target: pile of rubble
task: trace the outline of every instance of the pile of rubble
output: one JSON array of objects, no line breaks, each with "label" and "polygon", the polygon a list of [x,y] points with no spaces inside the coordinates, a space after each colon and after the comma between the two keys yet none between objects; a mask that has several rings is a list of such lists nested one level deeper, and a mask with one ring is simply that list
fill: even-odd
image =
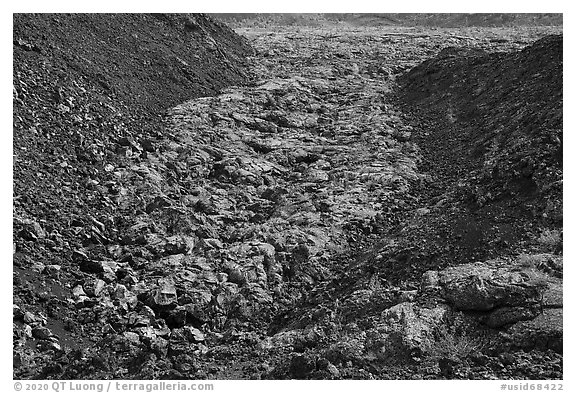
[{"label": "pile of rubble", "polygon": [[[251,70],[257,77],[250,86],[225,87],[218,95],[192,99],[171,108],[163,119],[138,132],[135,121],[125,128],[104,116],[106,137],[96,135],[98,119],[80,121],[88,129],[63,147],[53,145],[68,138],[57,133],[44,148],[37,147],[51,135],[37,118],[33,137],[28,118],[16,111],[15,210],[14,376],[18,378],[102,379],[111,378],[412,378],[527,377],[557,378],[561,373],[561,257],[548,253],[528,258],[500,258],[445,268],[435,261],[415,267],[403,242],[403,229],[436,209],[424,191],[441,177],[421,169],[425,165],[416,130],[396,104],[392,93],[396,76],[442,46],[443,36],[417,38],[417,44],[405,53],[398,47],[414,41],[413,33],[376,36],[370,31],[294,31],[248,34],[256,51]],[[184,24],[189,35],[207,31],[208,21]],[[225,34],[214,46],[242,40]],[[114,102],[109,96],[100,105],[106,115]],[[61,119],[74,119],[76,105],[61,104],[73,109]],[[29,99],[15,83],[16,99]],[[63,122],[62,132],[74,132],[72,125]],[[39,151],[44,160],[28,158]],[[73,102],[95,97],[87,93]],[[223,63],[230,73],[235,63]]]}]

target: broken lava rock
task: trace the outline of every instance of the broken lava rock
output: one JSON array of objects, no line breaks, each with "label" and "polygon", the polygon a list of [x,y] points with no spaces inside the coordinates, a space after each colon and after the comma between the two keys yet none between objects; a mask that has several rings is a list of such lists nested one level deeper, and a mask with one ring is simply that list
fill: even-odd
[{"label": "broken lava rock", "polygon": [[485,311],[504,306],[512,307],[536,305],[540,303],[543,293],[547,286],[546,282],[537,271],[526,268],[512,269],[506,266],[496,266],[488,262],[478,262],[448,268],[440,272],[439,277],[440,284],[443,288],[445,297],[457,310],[470,310]]}]

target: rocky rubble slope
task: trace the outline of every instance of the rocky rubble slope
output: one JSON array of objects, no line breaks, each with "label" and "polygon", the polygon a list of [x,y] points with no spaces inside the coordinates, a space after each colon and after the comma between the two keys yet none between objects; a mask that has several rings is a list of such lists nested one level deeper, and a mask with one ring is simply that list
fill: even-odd
[{"label": "rocky rubble slope", "polygon": [[404,99],[411,105],[420,108],[419,113],[432,117],[434,131],[428,134],[429,143],[437,142],[435,148],[440,149],[440,140],[451,149],[457,149],[461,158],[460,165],[446,165],[446,169],[464,181],[468,181],[474,203],[479,207],[492,203],[509,201],[511,206],[523,209],[532,221],[558,227],[562,225],[562,80],[562,36],[549,36],[519,52],[488,54],[482,51],[446,49],[437,57],[423,63],[406,74],[400,81],[404,89]]},{"label": "rocky rubble slope", "polygon": [[[244,31],[256,50],[250,69],[257,78],[251,86],[228,87],[215,96],[192,99],[171,108],[158,126],[144,138],[135,129],[103,144],[110,153],[83,168],[104,177],[72,178],[59,189],[80,200],[82,193],[99,205],[99,213],[80,209],[65,216],[59,226],[30,215],[15,220],[14,376],[18,378],[179,378],[280,378],[562,378],[562,257],[543,250],[539,255],[519,255],[509,252],[477,262],[445,263],[456,248],[436,248],[442,258],[418,259],[415,250],[431,241],[417,230],[428,216],[442,218],[442,208],[426,190],[454,186],[441,170],[426,170],[425,144],[419,146],[417,122],[403,112],[393,93],[397,76],[440,50],[448,38],[441,34],[400,30],[383,35],[373,30]],[[466,41],[463,45],[491,50],[518,48],[530,35],[503,38],[496,49],[489,39]],[[14,205],[17,210],[34,204],[27,200]],[[66,206],[80,206],[67,200]]]},{"label": "rocky rubble slope", "polygon": [[[79,349],[82,341],[66,340],[65,319],[70,307],[72,319],[79,323],[74,307],[65,302],[77,266],[73,250],[118,241],[118,222],[123,219],[110,197],[115,195],[110,168],[131,156],[153,149],[154,139],[163,135],[159,119],[166,109],[189,98],[216,93],[221,87],[245,82],[244,56],[252,51],[244,40],[225,26],[202,15],[92,14],[14,14],[13,100],[14,302],[36,315],[32,321],[25,319],[25,336],[15,338],[32,338],[30,327],[46,323],[61,336],[61,341]],[[40,377],[48,372],[28,361],[29,356],[15,357],[15,371],[22,363],[27,371],[15,374],[23,377],[29,372]],[[138,150],[131,151],[128,136],[138,141]],[[45,274],[49,269],[54,276],[47,283]],[[55,349],[63,347],[57,343]]]},{"label": "rocky rubble slope", "polygon": [[421,170],[433,175],[433,179],[422,192],[422,198],[428,205],[408,216],[401,231],[404,251],[393,255],[386,253],[394,262],[391,269],[387,270],[387,277],[407,278],[411,274],[416,281],[427,268],[527,253],[561,253],[562,237],[562,56],[561,37],[551,36],[521,50],[505,53],[493,53],[477,47],[443,49],[438,55],[424,62],[399,78],[398,98],[403,111],[409,114],[409,122],[417,131],[413,136],[422,153]]}]

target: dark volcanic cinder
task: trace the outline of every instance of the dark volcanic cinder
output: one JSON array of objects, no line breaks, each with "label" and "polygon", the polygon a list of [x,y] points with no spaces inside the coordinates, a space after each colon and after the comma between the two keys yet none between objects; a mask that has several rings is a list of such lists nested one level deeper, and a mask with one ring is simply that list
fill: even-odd
[{"label": "dark volcanic cinder", "polygon": [[452,155],[459,163],[444,162],[455,175],[468,177],[477,189],[474,196],[477,202],[508,200],[516,204],[533,220],[542,220],[552,225],[562,226],[562,168],[563,40],[561,35],[551,35],[518,52],[489,54],[481,51],[451,48],[443,50],[437,57],[424,62],[401,78],[404,99],[412,105],[416,105],[422,115],[429,117],[435,124],[426,141],[436,149],[428,154],[430,159],[440,161],[442,152],[448,149],[455,150],[457,154]]}]

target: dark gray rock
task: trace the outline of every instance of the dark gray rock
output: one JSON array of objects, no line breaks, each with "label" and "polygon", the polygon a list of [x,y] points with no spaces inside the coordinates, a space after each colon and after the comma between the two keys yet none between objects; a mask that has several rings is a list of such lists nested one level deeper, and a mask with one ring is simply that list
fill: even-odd
[{"label": "dark gray rock", "polygon": [[492,328],[499,328],[506,325],[535,318],[542,310],[538,307],[500,307],[490,312],[486,320],[486,325]]},{"label": "dark gray rock", "polygon": [[515,324],[507,331],[511,345],[515,348],[522,349],[528,351],[535,349],[540,350],[545,350],[550,349],[558,353],[563,353],[563,309],[545,309],[542,313],[532,320],[526,321],[521,321]]},{"label": "dark gray rock", "polygon": [[293,355],[290,361],[289,372],[291,377],[297,379],[304,379],[316,370],[316,362],[314,358],[309,355]]}]

